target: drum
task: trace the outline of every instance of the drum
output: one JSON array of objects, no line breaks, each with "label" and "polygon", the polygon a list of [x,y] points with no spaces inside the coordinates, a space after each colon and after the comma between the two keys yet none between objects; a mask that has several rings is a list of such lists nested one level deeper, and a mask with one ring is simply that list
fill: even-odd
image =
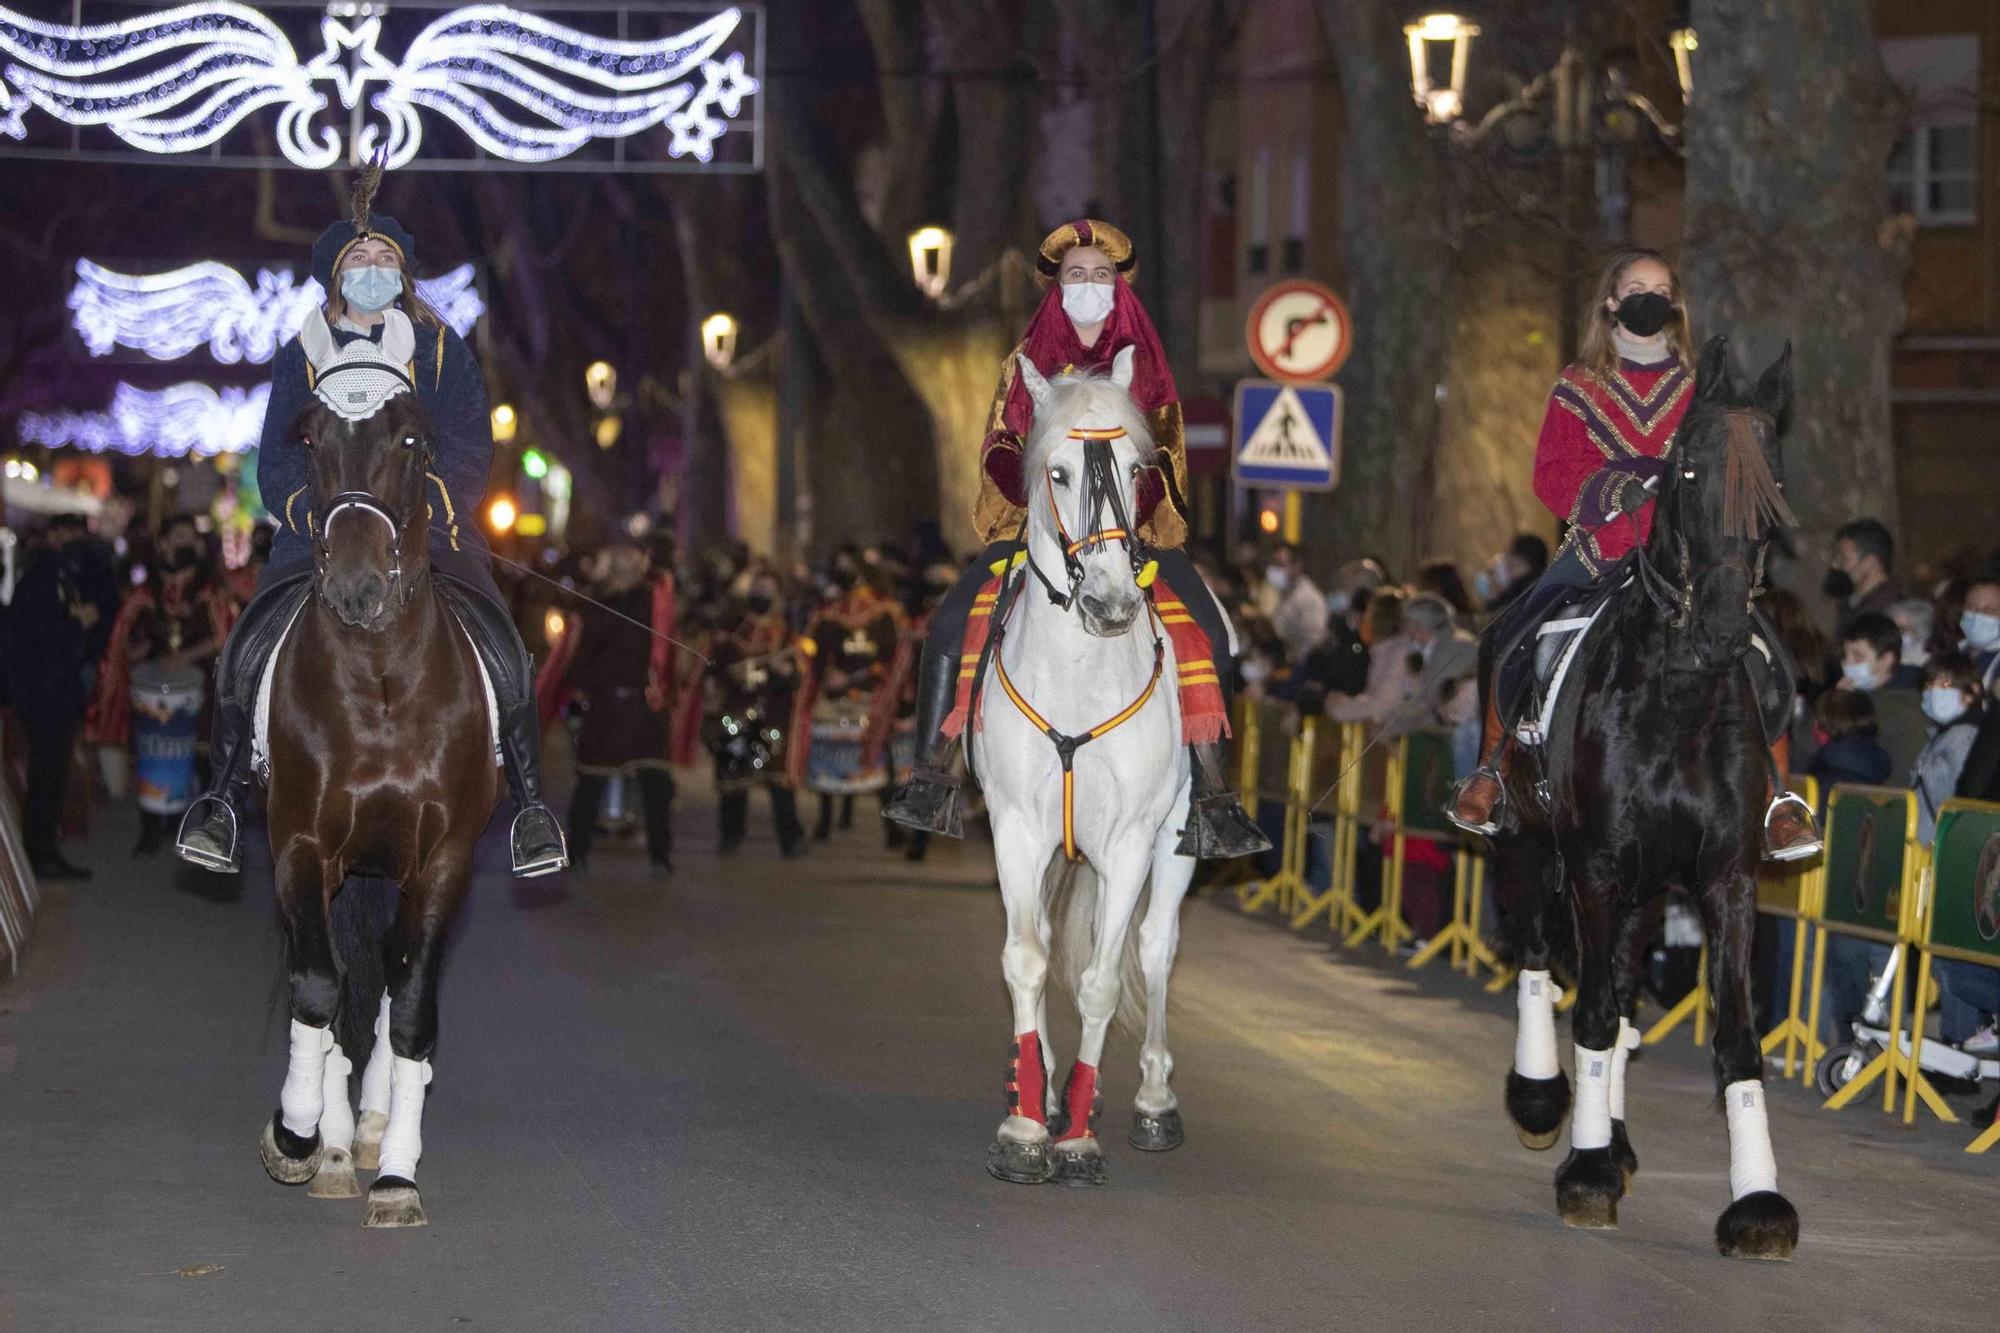
[{"label": "drum", "polygon": [[205,678],[201,672],[184,664],[152,661],[139,664],[132,671],[130,693],[137,803],[147,813],[170,815],[186,810],[196,795],[195,761],[198,725],[205,694]]},{"label": "drum", "polygon": [[869,706],[866,700],[824,700],[815,708],[812,721],[812,739],[805,784],[812,790],[829,796],[878,791],[887,785],[888,775],[879,762],[872,768],[863,770],[863,743],[869,720]]}]

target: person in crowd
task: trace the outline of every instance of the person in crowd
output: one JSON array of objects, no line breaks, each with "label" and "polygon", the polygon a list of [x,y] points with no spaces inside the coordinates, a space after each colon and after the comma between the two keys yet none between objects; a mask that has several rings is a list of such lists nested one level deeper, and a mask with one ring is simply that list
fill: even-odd
[{"label": "person in crowd", "polygon": [[[1536,450],[1533,487],[1554,515],[1572,525],[1557,558],[1534,588],[1515,599],[1490,630],[1500,647],[1499,687],[1487,724],[1486,759],[1456,791],[1448,814],[1461,828],[1485,834],[1494,831],[1507,795],[1500,771],[1531,684],[1534,630],[1552,611],[1596,585],[1601,575],[1648,539],[1656,503],[1652,485],[1665,476],[1667,452],[1694,393],[1692,330],[1681,285],[1661,255],[1637,249],[1617,255],[1603,272],[1587,314],[1579,361],[1564,370],[1551,397]],[[1763,821],[1766,855],[1780,860],[1809,856],[1821,847],[1811,809],[1784,789],[1772,790]],[[1750,649],[1742,661],[1761,693],[1767,673],[1761,655]]]},{"label": "person in crowd", "polygon": [[575,747],[576,781],[568,811],[570,869],[579,876],[587,872],[600,810],[608,781],[620,777],[636,783],[640,793],[650,871],[658,879],[672,874],[671,806],[676,790],[669,766],[669,722],[672,683],[665,646],[677,630],[672,596],[660,597],[645,550],[622,540],[603,551],[595,598],[602,606],[585,605],[569,613],[564,634],[543,670],[538,695],[559,681],[583,710]]},{"label": "person in crowd", "polygon": [[1826,798],[1832,786],[1843,783],[1875,785],[1886,783],[1897,770],[1890,750],[1879,741],[1875,701],[1880,697],[1860,688],[1826,690],[1815,703],[1813,713],[1817,745],[1805,772],[1817,781],[1821,799],[1820,810],[1823,816]]},{"label": "person in crowd", "polygon": [[[132,669],[143,662],[170,662],[206,671],[225,641],[237,615],[237,602],[221,579],[216,578],[207,542],[191,515],[179,514],[167,518],[153,547],[144,582],[133,586],[113,625],[102,656],[83,734],[90,745],[125,750],[133,743],[130,698]],[[171,832],[170,816],[140,811],[141,830],[133,855],[153,855]]]},{"label": "person in crowd", "polygon": [[31,869],[41,881],[88,880],[92,872],[67,860],[60,848],[61,825],[71,776],[74,742],[87,705],[92,643],[103,620],[101,608],[81,591],[88,526],[81,514],[52,515],[39,542],[25,554],[5,619],[4,664],[9,698],[27,739],[26,787],[22,811],[22,838]]},{"label": "person in crowd", "polygon": [[[1178,391],[1154,326],[1132,284],[1138,259],[1129,236],[1099,220],[1086,218],[1063,225],[1045,237],[1038,251],[1037,276],[1047,290],[1023,337],[1002,369],[981,450],[981,481],[974,522],[986,547],[938,608],[919,668],[919,765],[884,813],[911,828],[955,835],[960,825],[959,779],[952,766],[957,738],[945,733],[955,709],[963,649],[974,603],[989,581],[1006,573],[1023,547],[1027,506],[1036,491],[1023,474],[1026,441],[1034,425],[1034,403],[1020,369],[1024,360],[1045,377],[1112,370],[1118,357],[1130,354],[1132,403],[1145,415],[1158,462],[1135,476],[1134,538],[1149,550],[1157,572],[1155,584],[1183,602],[1193,623],[1171,627],[1178,661],[1213,660],[1221,689],[1201,680],[1182,687],[1182,715],[1193,778],[1191,809],[1179,846],[1188,853],[1223,858],[1259,851],[1268,843],[1225,784],[1228,690],[1233,679],[1229,626],[1187,557],[1185,440]],[[1322,603],[1306,646],[1320,637],[1326,612]]]},{"label": "person in crowd", "polygon": [[804,721],[796,707],[801,684],[800,650],[780,597],[780,581],[772,571],[760,569],[752,573],[742,603],[715,612],[715,629],[708,641],[710,664],[704,683],[705,711],[704,739],[714,759],[718,794],[719,849],[726,855],[738,849],[746,834],[750,791],[761,785],[769,794],[780,853],[789,859],[805,855],[806,847],[788,763],[789,744]]},{"label": "person in crowd", "polygon": [[1932,653],[1932,641],[1935,629],[1935,607],[1931,602],[1915,597],[1905,597],[1890,607],[1889,615],[1898,628],[1901,639],[1899,672],[1891,684],[1898,687],[1922,690],[1924,670]]},{"label": "person in crowd", "polygon": [[1329,608],[1324,594],[1305,571],[1301,550],[1293,544],[1281,544],[1275,548],[1264,574],[1264,583],[1276,593],[1275,605],[1270,613],[1272,623],[1285,643],[1288,660],[1298,663],[1325,638],[1329,622]]},{"label": "person in crowd", "polygon": [[1971,576],[1965,587],[1963,609],[1957,623],[1962,637],[1960,648],[1973,662],[1984,690],[1992,692],[1996,675],[2000,675],[2000,570],[1987,568]]},{"label": "person in crowd", "polygon": [[1515,536],[1506,551],[1495,557],[1491,565],[1475,575],[1475,592],[1487,612],[1496,612],[1508,605],[1539,580],[1549,565],[1549,549],[1546,541],[1537,534],[1524,532]]},{"label": "person in crowd", "polygon": [[1859,518],[1844,525],[1836,531],[1832,558],[1822,589],[1836,603],[1839,626],[1842,632],[1853,618],[1866,613],[1885,613],[1903,595],[1894,575],[1894,541],[1887,527],[1877,518]]},{"label": "person in crowd", "polygon": [[1414,711],[1415,716],[1406,718],[1402,726],[1437,725],[1443,708],[1446,683],[1477,673],[1478,640],[1460,624],[1451,607],[1439,596],[1427,593],[1412,598],[1404,605],[1400,619],[1401,636],[1410,644],[1411,654],[1407,667],[1413,678],[1413,687],[1428,694],[1431,706]]},{"label": "person in crowd", "polygon": [[1416,678],[1410,668],[1414,645],[1406,635],[1401,615],[1408,599],[1401,589],[1383,588],[1371,597],[1361,630],[1369,652],[1369,668],[1366,688],[1357,696],[1328,695],[1324,707],[1326,715],[1339,723],[1361,723],[1380,729],[1401,711],[1416,688]]},{"label": "person in crowd", "polygon": [[264,568],[268,565],[275,536],[275,526],[267,519],[261,519],[252,526],[249,536],[247,558],[242,566],[225,574],[224,579],[231,595],[239,606],[252,598]]},{"label": "person in crowd", "polygon": [[1454,615],[1469,621],[1477,611],[1457,565],[1441,560],[1427,563],[1419,568],[1416,583],[1417,592],[1439,598]]},{"label": "person in crowd", "polygon": [[851,829],[856,792],[881,790],[887,781],[888,745],[901,681],[893,676],[903,624],[901,609],[874,586],[881,562],[871,567],[860,552],[848,546],[835,553],[823,584],[828,595],[809,623],[800,644],[806,656],[806,679],[812,722],[808,735],[793,738],[804,762],[794,762],[794,774],[819,795],[819,813],[813,836],[819,843],[830,840],[837,812],[840,829]]},{"label": "person in crowd", "polygon": [[1917,797],[1920,841],[1928,847],[1934,838],[1937,815],[1944,802],[1956,794],[1959,782],[1982,721],[1985,695],[1979,672],[1971,659],[1960,653],[1945,653],[1933,659],[1928,668],[1923,710],[1934,725],[1933,735],[1920,754],[1910,778]]},{"label": "person in crowd", "polygon": [[1838,688],[1826,694],[1859,693],[1870,697],[1880,743],[1890,757],[1893,773],[1910,773],[1929,736],[1930,727],[1922,709],[1923,673],[1905,669],[1902,663],[1903,633],[1886,614],[1872,612],[1853,618],[1841,636],[1842,679]]},{"label": "person in crowd", "polygon": [[1344,562],[1335,572],[1327,599],[1328,616],[1326,633],[1297,666],[1295,677],[1329,694],[1358,695],[1367,687],[1369,653],[1361,635],[1362,619],[1373,593],[1388,580],[1379,562],[1365,558]]},{"label": "person in crowd", "polygon": [[1821,692],[1830,687],[1836,675],[1829,641],[1813,617],[1803,597],[1786,588],[1770,588],[1758,603],[1798,674],[1792,721],[1789,733],[1791,767],[1796,770],[1810,761],[1813,745],[1812,706]]},{"label": "person in crowd", "polygon": [[272,383],[258,454],[258,480],[264,508],[281,524],[254,596],[218,665],[211,785],[184,816],[177,850],[183,859],[212,870],[233,871],[241,866],[241,816],[250,795],[251,704],[265,664],[311,587],[315,530],[310,498],[311,446],[294,429],[319,390],[315,363],[336,356],[367,357],[358,341],[380,345],[392,330],[415,334],[409,379],[431,429],[433,523],[428,537],[432,582],[471,639],[496,690],[503,762],[516,811],[508,839],[512,871],[521,878],[558,872],[568,863],[561,827],[543,800],[533,666],[495,578],[480,522],[494,448],[484,376],[470,348],[419,295],[415,282],[416,241],[398,222],[371,209],[379,171],[368,169],[355,189],[352,217],[330,225],[313,244],[310,267],[328,297],[272,359]]}]

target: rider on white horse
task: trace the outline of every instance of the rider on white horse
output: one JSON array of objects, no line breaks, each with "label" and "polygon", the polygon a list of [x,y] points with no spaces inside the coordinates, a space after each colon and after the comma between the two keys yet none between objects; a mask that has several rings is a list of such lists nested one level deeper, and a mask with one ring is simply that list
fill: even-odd
[{"label": "rider on white horse", "polygon": [[1102,221],[1082,219],[1054,230],[1039,247],[1038,278],[1048,290],[1025,335],[1004,366],[982,449],[982,483],[973,520],[988,546],[936,609],[919,669],[918,754],[914,777],[885,810],[887,817],[914,829],[960,837],[959,783],[952,770],[947,718],[957,719],[980,663],[965,641],[966,625],[987,585],[1023,551],[1028,502],[1038,494],[1024,467],[1025,441],[1036,421],[1036,404],[1023,379],[1029,369],[1048,379],[1108,370],[1119,353],[1131,352],[1130,391],[1157,452],[1141,460],[1131,519],[1165,586],[1186,604],[1173,623],[1188,666],[1213,663],[1213,673],[1180,682],[1194,760],[1195,801],[1180,846],[1188,856],[1229,857],[1264,851],[1270,844],[1223,783],[1222,750],[1234,671],[1227,619],[1181,548],[1188,535],[1183,499],[1186,468],[1181,412],[1175,383],[1153,326],[1131,285],[1136,262],[1130,238]]}]

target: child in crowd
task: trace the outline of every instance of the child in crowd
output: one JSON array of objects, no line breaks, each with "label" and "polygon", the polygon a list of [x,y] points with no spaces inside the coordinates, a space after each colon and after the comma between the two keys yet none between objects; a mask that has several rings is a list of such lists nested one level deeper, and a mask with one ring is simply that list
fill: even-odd
[{"label": "child in crowd", "polygon": [[1817,746],[1806,772],[1818,782],[1821,818],[1831,787],[1841,783],[1880,785],[1895,771],[1890,753],[1878,739],[1878,725],[1874,701],[1863,687],[1830,690],[1821,695],[1814,706],[1814,733]]},{"label": "child in crowd", "polygon": [[1922,711],[1923,670],[1903,665],[1904,633],[1890,616],[1878,613],[1865,613],[1854,618],[1841,635],[1842,678],[1838,692],[1859,694],[1871,699],[1878,738],[1892,761],[1892,772],[1909,774],[1932,731]]},{"label": "child in crowd", "polygon": [[1936,727],[1916,762],[1911,780],[1919,805],[1919,836],[1926,847],[1933,841],[1938,810],[1955,792],[1960,773],[1975,737],[1984,711],[1984,693],[1980,673],[1972,659],[1957,651],[1934,656],[1928,667],[1922,710]]}]

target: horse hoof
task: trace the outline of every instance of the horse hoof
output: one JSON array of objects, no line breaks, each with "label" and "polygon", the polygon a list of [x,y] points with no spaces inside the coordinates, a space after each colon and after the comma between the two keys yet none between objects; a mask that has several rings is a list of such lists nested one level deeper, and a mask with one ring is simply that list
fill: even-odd
[{"label": "horse hoof", "polygon": [[1185,1141],[1185,1132],[1182,1119],[1177,1109],[1170,1109],[1156,1116],[1140,1111],[1135,1111],[1128,1142],[1136,1150],[1152,1152],[1164,1152],[1179,1148]]},{"label": "horse hoof", "polygon": [[1103,1154],[1094,1139],[1077,1139],[1065,1144],[1057,1144],[1052,1183],[1072,1187],[1094,1187],[1106,1185],[1108,1178]]},{"label": "horse hoof", "polygon": [[1757,1191],[1738,1199],[1721,1215],[1716,1225],[1716,1239],[1719,1252],[1725,1257],[1779,1261],[1790,1261],[1799,1239],[1799,1220],[1795,1209],[1782,1195],[1771,1191]]},{"label": "horse hoof", "polygon": [[1639,1168],[1636,1152],[1631,1145],[1624,1119],[1614,1119],[1612,1123],[1612,1142],[1610,1148],[1614,1161],[1620,1170],[1624,1191],[1630,1194],[1633,1180]]},{"label": "horse hoof", "polygon": [[367,1210],[363,1225],[369,1228],[401,1228],[426,1226],[428,1221],[423,1209],[417,1187],[407,1179],[386,1176],[380,1178],[371,1186],[367,1196]]},{"label": "horse hoof", "polygon": [[1035,1185],[1047,1183],[1051,1178],[1053,1165],[1048,1142],[996,1142],[988,1148],[987,1172],[996,1179],[1012,1183]]},{"label": "horse hoof", "polygon": [[1623,1192],[1622,1177],[1609,1149],[1573,1150],[1557,1173],[1556,1189],[1559,1212],[1566,1226],[1581,1229],[1615,1229],[1617,1225],[1617,1204]]},{"label": "horse hoof", "polygon": [[1560,1135],[1570,1106],[1571,1096],[1569,1081],[1561,1072],[1551,1079],[1529,1079],[1509,1069],[1506,1081],[1505,1101],[1507,1110],[1521,1143],[1530,1150],[1541,1151],[1552,1147]]},{"label": "horse hoof", "polygon": [[319,1167],[309,1183],[308,1192],[311,1197],[330,1199],[348,1199],[362,1196],[362,1192],[356,1175],[353,1154],[345,1149],[335,1147],[327,1149]]},{"label": "horse hoof", "polygon": [[379,1169],[380,1147],[388,1125],[388,1116],[384,1111],[363,1111],[357,1125],[357,1137],[354,1154],[356,1168],[372,1171]]},{"label": "horse hoof", "polygon": [[319,1169],[323,1155],[323,1145],[317,1129],[309,1140],[293,1134],[282,1125],[280,1112],[265,1127],[260,1146],[263,1163],[269,1175],[281,1184],[290,1185],[304,1184],[313,1178]]}]

